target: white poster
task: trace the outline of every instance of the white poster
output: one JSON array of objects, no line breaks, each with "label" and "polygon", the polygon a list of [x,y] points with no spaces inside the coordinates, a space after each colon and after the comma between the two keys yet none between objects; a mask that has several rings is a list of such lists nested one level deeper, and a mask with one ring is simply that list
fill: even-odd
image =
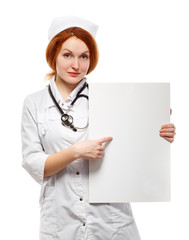
[{"label": "white poster", "polygon": [[99,160],[89,160],[89,199],[90,203],[111,202],[166,201],[170,201],[170,143],[158,135],[162,125],[170,122],[170,83],[90,83],[89,88],[89,139],[97,139],[108,136],[112,136],[113,140],[107,145],[103,159]]}]

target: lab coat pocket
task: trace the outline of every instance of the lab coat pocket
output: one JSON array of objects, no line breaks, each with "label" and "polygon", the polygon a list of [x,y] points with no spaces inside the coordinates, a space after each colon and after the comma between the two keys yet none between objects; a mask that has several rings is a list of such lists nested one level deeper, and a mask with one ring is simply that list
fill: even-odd
[{"label": "lab coat pocket", "polygon": [[47,186],[45,187],[44,196],[44,200],[41,209],[40,216],[41,214],[40,232],[42,234],[47,234],[53,236],[55,235],[56,231],[56,223],[57,219],[56,212],[56,204],[55,191],[55,187],[51,186]]},{"label": "lab coat pocket", "polygon": [[75,138],[73,134],[70,134],[71,131],[70,128],[63,126],[61,119],[61,118],[59,115],[58,117],[54,116],[55,117],[49,117],[48,122],[49,131],[47,135],[47,137],[50,139],[48,140],[52,142],[56,145],[60,147],[60,149],[61,149],[63,145],[67,144],[69,141],[72,145]]},{"label": "lab coat pocket", "polygon": [[51,147],[52,137],[54,133],[54,129],[53,129],[58,118],[56,116],[55,118],[51,120],[51,118],[44,114],[39,114],[37,119],[37,123],[39,135],[41,143],[45,152],[48,153]]},{"label": "lab coat pocket", "polygon": [[133,223],[134,221],[134,220],[130,206],[130,204],[124,203],[110,203],[111,211],[111,217],[112,221],[115,228],[118,229],[125,227]]}]

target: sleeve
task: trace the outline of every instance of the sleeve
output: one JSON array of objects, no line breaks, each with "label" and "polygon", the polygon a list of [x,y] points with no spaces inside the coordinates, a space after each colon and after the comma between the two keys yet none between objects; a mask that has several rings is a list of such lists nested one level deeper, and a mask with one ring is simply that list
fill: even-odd
[{"label": "sleeve", "polygon": [[40,184],[42,185],[44,176],[44,170],[45,162],[47,158],[49,155],[45,153],[39,136],[38,129],[36,121],[34,117],[37,114],[34,114],[35,110],[34,105],[28,96],[24,102],[22,113],[21,133],[22,141],[22,152],[23,158],[22,165],[24,168],[33,178],[35,180]]}]

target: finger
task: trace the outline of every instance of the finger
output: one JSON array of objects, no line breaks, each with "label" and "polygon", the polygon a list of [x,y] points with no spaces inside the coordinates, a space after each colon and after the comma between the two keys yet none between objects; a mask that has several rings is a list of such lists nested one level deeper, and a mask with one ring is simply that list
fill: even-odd
[{"label": "finger", "polygon": [[96,154],[95,160],[96,159],[101,159],[103,157],[103,153],[100,153]]},{"label": "finger", "polygon": [[162,124],[161,129],[166,128],[175,128],[176,129],[174,125],[175,124],[170,123],[168,124],[163,125]]},{"label": "finger", "polygon": [[105,154],[103,152],[99,152],[98,155],[100,157],[101,157]]},{"label": "finger", "polygon": [[99,138],[98,143],[100,143],[101,144],[107,142],[112,141],[113,138],[111,137],[105,137],[100,139]]},{"label": "finger", "polygon": [[174,137],[176,134],[176,132],[161,132],[158,134],[162,137],[166,137],[164,136],[170,137]]},{"label": "finger", "polygon": [[174,141],[174,138],[164,137],[164,139],[171,143]]},{"label": "finger", "polygon": [[101,144],[97,149],[99,151],[104,151],[105,150],[105,146],[104,148]]},{"label": "finger", "polygon": [[175,128],[164,128],[162,129],[158,130],[161,132],[175,132]]},{"label": "finger", "polygon": [[169,137],[173,138],[175,135],[175,133],[171,133],[167,132],[165,133],[160,133],[160,136],[163,137]]}]

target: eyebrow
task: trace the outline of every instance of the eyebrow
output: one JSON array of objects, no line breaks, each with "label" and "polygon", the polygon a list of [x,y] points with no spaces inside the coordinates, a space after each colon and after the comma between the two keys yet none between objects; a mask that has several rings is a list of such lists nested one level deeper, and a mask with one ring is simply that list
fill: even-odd
[{"label": "eyebrow", "polygon": [[[74,53],[73,52],[66,48],[61,51],[69,51],[70,53]],[[88,50],[82,53],[80,54],[89,53],[89,51]]]}]

